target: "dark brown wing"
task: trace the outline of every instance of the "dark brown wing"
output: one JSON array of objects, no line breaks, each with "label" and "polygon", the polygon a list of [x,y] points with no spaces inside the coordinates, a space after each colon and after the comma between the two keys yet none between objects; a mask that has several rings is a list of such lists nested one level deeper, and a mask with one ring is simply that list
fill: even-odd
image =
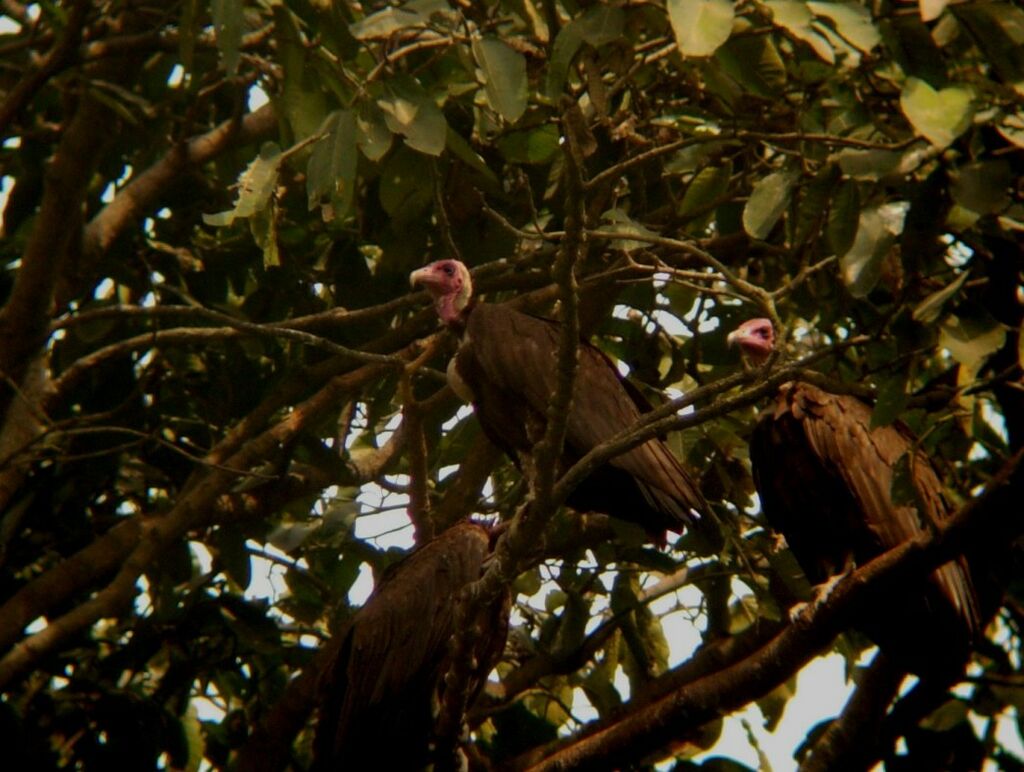
[{"label": "dark brown wing", "polygon": [[[492,440],[507,450],[529,451],[543,429],[545,412],[557,382],[556,358],[559,332],[557,323],[533,317],[501,305],[480,304],[470,313],[456,367],[471,391],[482,424]],[[623,474],[613,476],[619,485],[629,477],[640,502],[624,501],[611,512],[606,491],[581,492],[594,509],[642,523],[639,513],[631,515],[630,510],[647,508],[660,517],[656,522],[642,524],[678,530],[693,520],[692,510],[701,515],[709,510],[697,486],[665,444],[655,438],[612,460],[607,466]],[[603,353],[586,343],[581,344],[578,368],[566,438],[567,455],[573,460],[637,422],[643,408],[625,387],[621,376]]]},{"label": "dark brown wing", "polygon": [[[870,427],[871,408],[853,397],[828,393],[806,383],[784,385],[774,406],[762,417],[751,439],[751,457],[755,481],[766,518],[783,534],[811,581],[817,583],[841,571],[849,559],[862,563],[920,533],[949,514],[939,478],[927,458],[918,451],[912,458],[912,476],[921,507],[895,505],[890,494],[894,468],[902,456],[913,451],[913,441],[900,426]],[[890,600],[877,599],[875,620],[865,619],[858,622],[881,646],[889,648],[912,671],[941,669],[965,654],[979,624],[976,598],[964,559],[946,563],[923,583]],[[933,647],[939,639],[945,652],[930,660],[920,649]]]},{"label": "dark brown wing", "polygon": [[[384,579],[335,644],[339,650],[321,679],[321,702],[314,748],[314,769],[378,769],[385,760],[390,769],[419,769],[428,762],[435,696],[446,668],[447,645],[453,631],[453,615],[460,589],[479,578],[483,562],[489,551],[487,531],[478,526],[464,522],[451,528],[409,556]],[[474,654],[479,663],[475,675],[480,686],[503,649],[507,627],[508,606],[503,601],[489,610]]]}]

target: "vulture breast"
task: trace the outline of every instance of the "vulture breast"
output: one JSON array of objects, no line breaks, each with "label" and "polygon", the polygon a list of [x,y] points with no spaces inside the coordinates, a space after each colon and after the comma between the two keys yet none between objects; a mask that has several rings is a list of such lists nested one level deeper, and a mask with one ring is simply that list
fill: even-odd
[{"label": "vulture breast", "polygon": [[[782,533],[811,583],[820,583],[843,570],[850,560],[860,564],[921,533],[950,514],[937,473],[906,430],[896,425],[870,428],[871,408],[852,396],[831,394],[809,384],[793,383],[783,386],[776,402],[761,418],[752,435],[750,449],[754,478],[765,516],[774,528]],[[920,675],[957,674],[963,667],[979,624],[977,602],[966,562],[962,558],[945,564],[923,580],[898,592],[888,591],[870,599],[855,623],[901,667]],[[912,453],[911,474],[919,505],[895,505],[891,493],[894,466],[905,453]]]}]

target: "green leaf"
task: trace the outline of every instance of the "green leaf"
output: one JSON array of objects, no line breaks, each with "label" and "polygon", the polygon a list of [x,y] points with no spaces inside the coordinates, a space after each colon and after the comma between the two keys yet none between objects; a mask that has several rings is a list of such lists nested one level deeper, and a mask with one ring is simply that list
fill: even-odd
[{"label": "green leaf", "polygon": [[[892,477],[890,483],[890,496],[894,504],[899,507],[920,507],[920,502],[919,492],[914,483],[914,478],[911,467],[912,456],[911,452],[905,452],[897,460],[892,469]],[[923,463],[922,459],[918,458],[914,463]]]},{"label": "green leaf", "polygon": [[183,0],[179,25],[179,57],[183,68],[188,74],[193,71],[195,45],[198,29],[198,17],[200,0]]},{"label": "green leaf", "polygon": [[1006,115],[996,127],[998,132],[1007,140],[1019,148],[1024,149],[1024,111]]},{"label": "green leaf", "polygon": [[962,206],[980,214],[998,214],[1010,204],[1010,190],[1014,183],[1014,175],[1008,162],[1001,160],[988,160],[969,163],[957,169],[950,191],[954,200]]},{"label": "green leaf", "polygon": [[251,558],[246,547],[246,537],[239,525],[221,525],[214,531],[211,545],[217,557],[227,576],[243,590],[247,589],[251,581]]},{"label": "green leaf", "polygon": [[912,77],[907,80],[900,98],[901,109],[917,133],[923,136],[936,147],[943,148],[948,146],[970,126],[973,116],[973,92],[969,87],[952,86],[936,91],[926,82]]},{"label": "green leaf", "polygon": [[934,732],[945,732],[968,720],[968,705],[965,701],[958,699],[950,699],[922,720],[920,726]]},{"label": "green leaf", "polygon": [[[357,164],[356,121],[354,112],[350,110],[336,110],[329,115],[321,128],[324,138],[315,143],[307,165],[307,194],[309,210],[321,205],[323,220],[328,221],[347,214],[354,199]],[[324,203],[325,196],[329,200]]]},{"label": "green leaf", "polygon": [[229,75],[235,74],[240,58],[240,48],[242,40],[244,23],[243,6],[243,0],[211,0],[211,15],[213,20],[217,46],[220,56],[220,64]]},{"label": "green leaf", "polygon": [[957,4],[956,20],[967,29],[997,77],[1020,95],[1024,95],[1024,12],[1019,3],[993,2],[985,3]]},{"label": "green leaf", "polygon": [[349,25],[349,30],[352,36],[358,40],[369,40],[387,38],[399,31],[414,27],[424,26],[430,19],[427,15],[406,8],[389,6],[368,16],[356,23]]},{"label": "green leaf", "polygon": [[666,0],[669,18],[680,52],[687,56],[704,57],[712,55],[731,35],[734,16],[734,4],[728,0]]},{"label": "green leaf", "polygon": [[277,206],[272,198],[268,206],[253,213],[248,219],[250,231],[256,243],[262,251],[264,268],[281,265],[278,242],[277,221]]},{"label": "green leaf", "polygon": [[247,218],[266,208],[277,183],[279,167],[283,159],[280,148],[274,143],[268,142],[262,146],[259,156],[250,163],[240,176],[238,182],[239,192],[232,210],[215,214],[203,215],[204,222],[213,226],[229,226],[238,218]]},{"label": "green leaf", "polygon": [[766,0],[765,5],[771,11],[774,23],[783,28],[791,35],[797,39],[809,45],[820,58],[830,64],[835,64],[835,52],[828,40],[812,28],[813,16],[805,3],[798,0]]},{"label": "green leaf", "polygon": [[838,192],[842,175],[837,165],[829,163],[819,169],[809,182],[801,182],[799,190],[799,198],[795,198],[796,202],[791,226],[787,230],[787,237],[798,245],[816,239],[823,225],[823,213],[827,213],[834,196]]},{"label": "green leaf", "polygon": [[896,151],[877,149],[862,150],[847,148],[836,153],[833,157],[838,163],[843,173],[855,179],[870,181],[878,181],[897,171],[900,167],[902,160],[902,154]]},{"label": "green leaf", "polygon": [[198,712],[194,703],[190,701],[186,710],[180,721],[188,752],[187,760],[183,766],[174,765],[183,772],[197,772],[203,760],[205,746],[200,722],[198,716]]},{"label": "green leaf", "polygon": [[[718,201],[728,188],[732,172],[731,164],[705,168],[696,175],[689,185],[680,203],[678,212],[680,216],[687,217],[706,210],[712,203]],[[709,212],[702,220],[710,219]]]},{"label": "green leaf", "polygon": [[872,21],[870,13],[866,7],[856,2],[818,2],[813,0],[806,5],[817,16],[827,18],[832,22],[838,35],[845,41],[863,53],[869,53],[882,39]]},{"label": "green leaf", "polygon": [[907,208],[904,203],[885,205],[864,210],[860,214],[856,236],[850,248],[840,259],[840,268],[842,277],[850,292],[856,298],[866,297],[874,287],[880,277],[882,261],[894,244],[896,236],[901,232],[903,219]]},{"label": "green leaf", "polygon": [[907,403],[909,396],[906,392],[907,377],[906,373],[902,372],[893,377],[886,380],[880,386],[877,399],[872,412],[870,424],[872,429],[890,424],[901,414]]},{"label": "green leaf", "polygon": [[1018,363],[1021,368],[1024,369],[1024,331],[1018,331]]},{"label": "green leaf", "polygon": [[383,112],[376,104],[367,101],[360,104],[356,119],[357,131],[357,145],[369,161],[378,161],[387,153],[391,146],[393,135],[387,125]]},{"label": "green leaf", "polygon": [[1006,332],[1002,325],[990,318],[977,318],[950,316],[941,324],[939,344],[947,349],[956,360],[974,373],[978,372],[985,361],[1003,345]]},{"label": "green leaf", "polygon": [[771,99],[782,93],[786,83],[786,69],[785,64],[770,36],[764,35],[744,35],[732,37],[714,53],[714,59],[724,71],[747,91],[762,98]]},{"label": "green leaf", "polygon": [[908,76],[918,77],[930,83],[943,84],[946,79],[946,63],[944,55],[931,30],[918,16],[910,14],[888,18],[883,25],[884,45],[891,54],[894,63]]},{"label": "green leaf", "polygon": [[523,573],[518,576],[513,584],[512,590],[518,595],[529,597],[534,595],[539,592],[543,584],[543,580],[538,569],[534,569]]},{"label": "green leaf", "polygon": [[329,107],[326,96],[310,65],[310,52],[302,36],[295,16],[283,5],[277,5],[273,7],[275,34],[280,51],[280,61],[284,74],[280,98],[283,108],[284,115],[296,141],[312,136],[320,127],[329,111]]},{"label": "green leaf", "polygon": [[937,18],[942,14],[950,0],[919,0],[919,7],[921,19],[926,22],[931,21]]},{"label": "green leaf", "polygon": [[930,294],[913,309],[912,316],[914,320],[925,324],[929,324],[937,320],[944,304],[951,298],[957,294],[969,275],[969,271],[965,271],[952,282],[944,288]]},{"label": "green leaf", "polygon": [[849,180],[840,185],[833,199],[829,212],[826,233],[831,250],[834,254],[843,255],[851,249],[856,235],[860,209],[860,198],[857,185]]},{"label": "green leaf", "polygon": [[595,5],[563,27],[556,36],[549,63],[545,87],[545,94],[554,101],[560,95],[573,60],[581,45],[585,42],[596,48],[618,39],[622,36],[622,32],[625,15],[620,7],[608,5]]},{"label": "green leaf", "polygon": [[444,150],[448,127],[444,115],[435,103],[416,81],[407,77],[399,77],[389,82],[385,90],[385,95],[377,100],[377,104],[383,112],[387,127],[393,132],[404,136],[407,144],[414,149],[429,155],[438,156]]},{"label": "green leaf", "polygon": [[549,162],[559,150],[559,133],[557,127],[551,124],[545,124],[533,129],[509,133],[504,135],[497,140],[498,149],[507,160],[514,163],[533,164],[543,164]]},{"label": "green leaf", "polygon": [[525,57],[501,41],[495,38],[474,39],[472,46],[473,54],[484,80],[486,94],[490,104],[508,123],[515,123],[525,111],[527,103],[527,77]]},{"label": "green leaf", "polygon": [[[599,231],[622,233],[652,237],[658,236],[657,234],[629,217],[625,212],[617,208],[608,211],[603,214],[601,219],[611,224],[607,226],[602,226]],[[628,239],[615,239],[609,243],[613,249],[619,249],[627,253],[639,249],[648,248],[652,245],[647,242]]]},{"label": "green leaf", "polygon": [[544,602],[545,611],[552,613],[563,607],[566,603],[569,596],[565,591],[556,588],[551,590],[545,595]]},{"label": "green leaf", "polygon": [[765,720],[765,730],[772,733],[782,718],[788,701],[796,694],[797,678],[794,676],[774,689],[756,702]]},{"label": "green leaf", "polygon": [[743,225],[746,232],[755,239],[765,239],[774,227],[790,202],[794,185],[799,176],[791,171],[783,171],[770,174],[758,182],[754,187],[743,211]]},{"label": "green leaf", "polygon": [[484,160],[460,134],[449,128],[447,134],[446,146],[453,156],[461,160],[468,166],[483,176],[493,185],[498,185],[499,181],[494,172],[489,168]]},{"label": "green leaf", "polygon": [[313,532],[319,528],[319,524],[299,523],[286,523],[278,526],[268,535],[267,541],[282,552],[289,553],[299,547]]},{"label": "green leaf", "polygon": [[379,191],[380,202],[386,213],[393,218],[404,220],[420,217],[433,200],[433,182],[431,173],[424,173],[422,157],[407,148],[402,148],[388,158],[381,172]]},{"label": "green leaf", "polygon": [[607,44],[622,39],[625,14],[621,8],[610,5],[593,6],[578,19],[578,28],[584,41],[595,49]]}]

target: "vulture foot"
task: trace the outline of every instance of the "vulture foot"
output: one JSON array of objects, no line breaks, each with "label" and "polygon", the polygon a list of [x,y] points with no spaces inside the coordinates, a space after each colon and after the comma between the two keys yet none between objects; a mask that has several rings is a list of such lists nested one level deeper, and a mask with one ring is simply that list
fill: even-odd
[{"label": "vulture foot", "polygon": [[790,622],[796,623],[806,610],[808,614],[812,614],[826,602],[836,586],[856,568],[852,564],[841,573],[832,576],[824,582],[812,588],[812,601],[796,603],[789,611]]}]

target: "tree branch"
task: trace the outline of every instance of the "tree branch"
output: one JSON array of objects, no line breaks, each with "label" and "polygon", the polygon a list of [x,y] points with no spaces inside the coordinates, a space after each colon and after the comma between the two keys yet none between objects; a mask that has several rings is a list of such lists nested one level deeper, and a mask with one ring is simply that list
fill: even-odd
[{"label": "tree branch", "polygon": [[0,105],[0,136],[6,136],[11,123],[32,99],[39,89],[73,57],[80,43],[88,12],[92,6],[89,0],[78,0],[71,5],[64,28],[57,41],[36,67],[20,78]]},{"label": "tree branch", "polygon": [[822,772],[870,769],[876,761],[880,727],[889,705],[895,697],[906,674],[898,668],[880,651],[862,676],[860,682],[841,713],[818,739],[807,758],[800,764],[799,772]]},{"label": "tree branch", "polygon": [[[742,371],[726,377],[671,400],[643,415],[633,426],[592,449],[567,471],[557,483],[553,492],[553,500],[559,504],[591,473],[609,460],[653,438],[672,431],[695,426],[743,407],[755,404],[789,380],[814,377],[814,372],[807,369],[809,365],[844,348],[865,342],[867,338],[860,336],[814,353],[792,364],[777,368],[765,375],[763,371]],[[750,385],[736,394],[718,399],[706,407],[686,415],[677,415],[678,411],[692,404],[718,396],[738,386]]]},{"label": "tree branch", "polygon": [[[511,768],[541,771],[612,767],[655,752],[695,727],[734,710],[764,694],[795,673],[842,630],[854,609],[873,592],[923,576],[956,555],[981,536],[983,527],[996,523],[1003,510],[998,494],[1024,459],[1022,450],[1007,461],[982,494],[968,502],[953,517],[937,525],[932,533],[924,533],[886,552],[841,580],[823,603],[805,606],[794,621],[753,655],[718,672],[695,681],[560,749],[515,760]],[[1006,527],[1019,534],[1024,528],[1024,521],[1017,519],[993,535],[1004,539]]]},{"label": "tree branch", "polygon": [[[226,450],[235,446],[231,433],[206,455],[203,473],[188,485],[173,508],[159,519],[140,516],[132,519],[134,531],[126,524],[117,541],[100,538],[84,550],[21,589],[0,608],[0,649],[18,638],[26,624],[105,574],[83,559],[81,555],[99,553],[105,560],[107,571],[124,561],[115,579],[91,601],[51,623],[49,627],[17,644],[0,661],[0,689],[46,654],[106,614],[116,614],[121,604],[132,596],[135,578],[156,558],[163,546],[202,522],[219,498],[230,491],[238,477],[228,469],[249,469],[272,456],[277,448],[286,446],[308,426],[350,394],[379,378],[383,365],[367,365],[348,374],[334,377],[311,397],[296,406],[278,423],[230,453]],[[418,349],[414,343],[403,352],[410,360]],[[40,593],[39,585],[48,585],[58,593]],[[80,568],[80,574],[67,570],[68,565]]]},{"label": "tree branch", "polygon": [[[108,109],[85,93],[80,96],[78,108],[70,120],[47,169],[42,200],[7,302],[0,311],[0,337],[6,342],[0,349],[0,371],[15,382],[21,382],[27,362],[38,353],[47,336],[49,318],[56,282],[62,274],[70,248],[81,233],[77,225],[88,184],[101,154],[97,150],[105,141]],[[9,396],[2,400],[1,415],[6,413]]]},{"label": "tree branch", "polygon": [[575,267],[586,251],[586,213],[582,169],[583,159],[578,140],[566,115],[577,106],[570,102],[564,108],[563,122],[567,205],[565,223],[566,233],[552,269],[552,277],[559,291],[561,329],[556,357],[557,381],[546,416],[545,433],[533,450],[529,480],[531,497],[516,514],[508,530],[499,541],[492,563],[482,578],[465,589],[455,612],[455,629],[463,632],[454,636],[450,647],[452,664],[446,676],[444,699],[436,725],[437,765],[442,771],[459,768],[456,740],[466,710],[471,672],[468,659],[475,645],[474,629],[467,623],[478,616],[477,612],[495,602],[520,571],[522,558],[532,550],[553,507],[552,491],[565,437],[577,369],[579,340],[578,295]]},{"label": "tree branch", "polygon": [[256,141],[271,136],[277,127],[277,116],[272,105],[268,104],[238,120],[232,119],[221,123],[217,128],[174,147],[158,161],[130,181],[87,225],[84,233],[83,254],[87,264],[107,251],[125,229],[152,210],[169,187],[188,168],[204,164],[230,148]]}]

